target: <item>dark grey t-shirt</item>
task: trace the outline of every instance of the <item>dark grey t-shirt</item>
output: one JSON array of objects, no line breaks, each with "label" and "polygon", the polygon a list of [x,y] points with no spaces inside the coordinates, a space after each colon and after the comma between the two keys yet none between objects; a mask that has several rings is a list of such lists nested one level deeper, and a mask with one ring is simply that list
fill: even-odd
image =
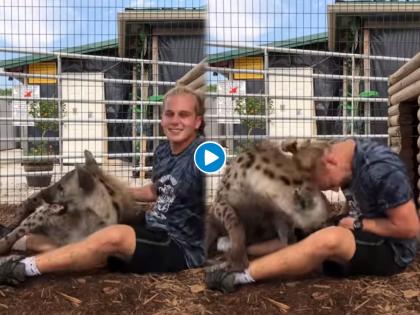
[{"label": "dark grey t-shirt", "polygon": [[[386,217],[386,211],[403,204],[413,198],[413,194],[410,182],[408,178],[405,166],[396,153],[393,153],[390,149],[371,140],[361,139],[353,139],[356,143],[355,153],[352,164],[352,180],[348,187],[343,190],[349,203],[351,214],[361,213],[365,218],[377,218]],[[388,238],[388,240],[395,253],[395,262],[403,268],[413,261],[416,253],[416,239],[404,239],[406,240]]]},{"label": "dark grey t-shirt", "polygon": [[194,163],[194,155],[195,149],[205,140],[201,137],[197,137],[184,151],[177,155],[172,155],[169,142],[164,142],[157,147],[154,154],[152,181],[155,185],[157,189],[157,200],[154,209],[146,214],[146,221],[148,225],[165,230],[171,239],[179,245],[184,251],[186,260],[188,267],[196,267],[202,265],[205,259],[203,246],[205,202],[204,197],[205,190],[204,183],[204,176],[196,167]]}]

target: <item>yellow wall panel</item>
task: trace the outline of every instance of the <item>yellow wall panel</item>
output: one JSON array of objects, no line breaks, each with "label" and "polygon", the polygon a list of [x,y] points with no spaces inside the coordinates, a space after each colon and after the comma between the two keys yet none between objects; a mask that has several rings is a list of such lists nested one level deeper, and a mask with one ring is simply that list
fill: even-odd
[{"label": "yellow wall panel", "polygon": [[[56,66],[55,62],[43,62],[45,63],[41,63],[31,64],[29,66],[29,73],[32,74],[40,74],[55,75],[56,73]],[[54,84],[56,83],[56,79],[43,78],[29,78],[29,84]]]},{"label": "yellow wall panel", "polygon": [[[263,57],[242,57],[234,60],[234,69],[238,69],[263,70]],[[263,79],[264,75],[262,74],[244,73],[234,73],[234,79],[238,80],[239,79],[252,79],[254,80],[259,79]]]}]

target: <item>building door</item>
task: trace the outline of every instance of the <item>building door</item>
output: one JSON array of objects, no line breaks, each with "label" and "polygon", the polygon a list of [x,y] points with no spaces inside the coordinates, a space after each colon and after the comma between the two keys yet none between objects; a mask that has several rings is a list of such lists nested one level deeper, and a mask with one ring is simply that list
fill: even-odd
[{"label": "building door", "polygon": [[310,75],[313,73],[312,68],[270,68],[270,71],[274,71],[277,73],[268,75],[269,85],[269,95],[281,98],[273,98],[273,105],[269,115],[270,119],[268,136],[283,137],[310,137],[316,135],[316,122],[310,118],[315,116],[315,110],[313,100],[292,99],[295,97],[313,97],[313,78],[307,76],[303,77],[298,75]]},{"label": "building door", "polygon": [[[76,138],[81,140],[63,140],[63,163],[69,164],[80,163],[84,163],[83,153],[86,149],[92,152],[98,163],[102,163],[103,159],[101,155],[106,152],[106,141],[100,139],[106,136],[106,123],[96,121],[105,119],[105,105],[99,101],[104,101],[104,83],[96,81],[86,81],[80,80],[86,78],[99,80],[104,78],[103,73],[64,73],[62,84],[62,99],[76,100],[75,102],[70,102],[64,101],[65,105],[65,109],[63,129],[63,139]],[[87,100],[87,102],[78,102],[77,100]],[[83,122],[77,121],[72,122],[71,120],[83,120]],[[74,156],[82,156],[77,158]]]},{"label": "building door", "polygon": [[[10,121],[0,121],[0,138],[5,138],[3,139],[14,138],[15,136],[15,127],[14,127],[12,122]],[[12,102],[7,100],[0,100],[0,117],[9,118],[13,117],[12,116]],[[0,140],[0,150],[5,150],[14,149],[16,146],[16,141]]]}]

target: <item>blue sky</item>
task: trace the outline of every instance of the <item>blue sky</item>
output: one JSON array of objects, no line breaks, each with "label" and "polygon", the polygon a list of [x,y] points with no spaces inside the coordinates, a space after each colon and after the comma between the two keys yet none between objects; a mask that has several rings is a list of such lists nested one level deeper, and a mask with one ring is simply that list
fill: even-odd
[{"label": "blue sky", "polygon": [[331,0],[312,1],[308,0],[208,0],[209,19],[208,24],[211,39],[218,41],[224,41],[234,43],[263,44],[269,42],[322,32],[325,32],[327,23],[326,16],[327,5],[335,2]]},{"label": "blue sky", "polygon": [[[213,41],[233,43],[264,44],[268,42],[317,33],[326,31],[326,6],[334,0],[322,0],[318,1],[310,0],[1,0],[0,5],[0,47],[11,47],[56,50],[64,48],[116,38],[118,33],[116,21],[117,13],[128,7],[196,7],[207,5],[208,11],[208,24],[209,38]],[[0,60],[18,57],[17,53],[0,53]]]},{"label": "blue sky", "polygon": [[326,6],[334,0],[310,1],[312,0],[101,0],[1,0],[0,5],[0,47],[14,47],[48,49],[57,49],[115,38],[117,37],[116,14],[127,7],[194,7],[207,5],[209,13],[208,26],[210,38],[217,41],[235,42],[262,43],[304,35],[326,31]]},{"label": "blue sky", "polygon": [[99,41],[116,38],[118,30],[116,25],[117,13],[122,11],[127,7],[192,7],[204,5],[205,0],[86,0],[1,0],[0,5],[0,45],[4,47],[15,47],[49,49],[59,49]]}]

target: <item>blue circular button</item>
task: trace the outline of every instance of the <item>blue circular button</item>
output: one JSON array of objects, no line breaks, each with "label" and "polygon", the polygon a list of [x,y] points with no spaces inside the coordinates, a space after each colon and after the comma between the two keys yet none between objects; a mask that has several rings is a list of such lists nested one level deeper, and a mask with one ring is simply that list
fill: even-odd
[{"label": "blue circular button", "polygon": [[222,146],[218,143],[213,141],[206,141],[197,147],[194,154],[194,160],[195,164],[199,170],[207,174],[217,173],[225,166],[226,160],[226,155],[225,151]]}]

